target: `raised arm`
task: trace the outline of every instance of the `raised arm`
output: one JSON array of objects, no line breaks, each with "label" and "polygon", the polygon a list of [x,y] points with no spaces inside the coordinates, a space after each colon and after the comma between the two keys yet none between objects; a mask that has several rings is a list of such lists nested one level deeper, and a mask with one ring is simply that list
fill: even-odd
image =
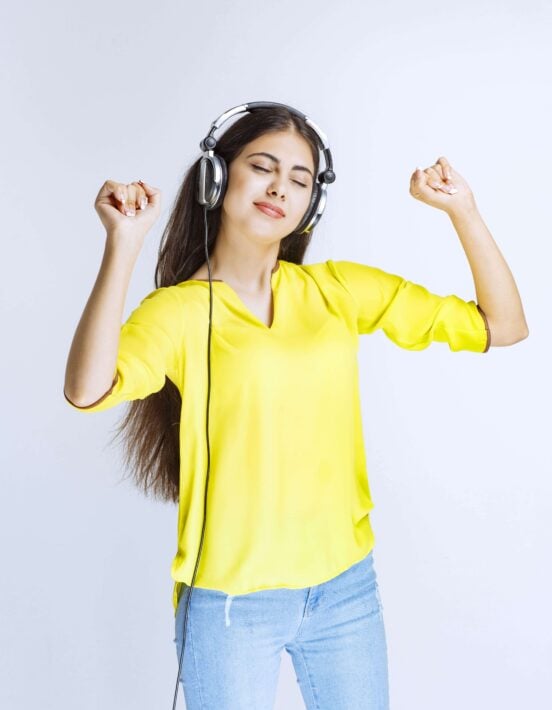
[{"label": "raised arm", "polygon": [[478,210],[473,193],[466,181],[450,164],[443,155],[430,167],[424,170],[419,167],[411,177],[410,194],[417,199],[446,212],[449,216],[465,251],[473,276],[479,310],[483,313],[491,335],[491,345],[498,346],[512,345],[528,337],[529,331],[519,293],[513,275]]},{"label": "raised arm", "polygon": [[74,335],[67,362],[65,375],[64,394],[69,401],[80,408],[96,402],[106,395],[116,381],[116,366],[123,310],[131,276],[139,251],[130,248],[123,242],[118,241],[116,234],[112,233],[107,235],[103,258],[97,278]]},{"label": "raised arm", "polygon": [[99,273],[76,330],[69,353],[65,373],[64,394],[69,403],[77,407],[91,406],[106,397],[117,381],[117,362],[120,340],[122,315],[132,271],[144,242],[145,235],[159,215],[161,191],[141,181],[127,185],[107,179],[98,192],[94,205],[107,234],[104,253]]}]

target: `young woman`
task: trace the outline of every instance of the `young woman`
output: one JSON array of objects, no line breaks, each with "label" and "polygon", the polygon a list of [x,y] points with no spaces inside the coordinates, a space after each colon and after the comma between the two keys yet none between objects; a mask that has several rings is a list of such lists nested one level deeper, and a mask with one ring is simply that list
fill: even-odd
[{"label": "young woman", "polygon": [[358,336],[380,329],[399,347],[418,351],[439,340],[455,351],[487,352],[492,345],[511,345],[529,334],[512,275],[479,216],[469,186],[444,158],[411,176],[411,195],[450,214],[473,271],[479,303],[433,294],[420,285],[373,266],[342,260],[307,265],[302,262],[313,232],[295,233],[307,209],[319,171],[318,143],[311,127],[283,107],[251,113],[235,122],[218,141],[217,152],[228,165],[228,184],[221,207],[208,213],[209,255],[213,291],[212,404],[210,408],[211,478],[204,510],[207,452],[205,444],[206,361],[209,314],[209,272],[205,261],[203,213],[196,198],[199,160],[187,172],[163,234],[155,277],[156,287],[120,326],[130,275],[147,233],[160,213],[160,191],[141,181],[127,185],[109,180],[102,187],[94,203],[108,236],[100,273],[75,334],[67,364],[64,393],[69,405],[82,412],[102,411],[126,400],[131,403],[121,427],[137,484],[164,500],[178,503],[177,551],[171,568],[177,654],[183,647],[183,608],[193,573],[206,510],[205,540],[191,598],[181,679],[188,709],[273,708],[282,649],[290,653],[307,708],[383,710],[389,707],[387,649],[381,602],[373,557],[374,538],[369,513],[372,507],[363,447],[357,362]]}]

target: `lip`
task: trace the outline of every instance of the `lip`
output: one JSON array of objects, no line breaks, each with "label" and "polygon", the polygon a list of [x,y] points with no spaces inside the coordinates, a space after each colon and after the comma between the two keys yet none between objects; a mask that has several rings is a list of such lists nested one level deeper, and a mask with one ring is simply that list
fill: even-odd
[{"label": "lip", "polygon": [[285,213],[277,206],[270,203],[264,202],[254,202],[255,206],[256,206],[263,212],[268,215],[276,218],[280,218],[285,217]]}]

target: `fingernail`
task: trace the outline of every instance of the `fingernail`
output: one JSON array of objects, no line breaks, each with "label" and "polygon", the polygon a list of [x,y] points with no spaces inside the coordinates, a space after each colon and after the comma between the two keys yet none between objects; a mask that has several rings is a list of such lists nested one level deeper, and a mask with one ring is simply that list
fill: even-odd
[{"label": "fingernail", "polygon": [[129,216],[135,216],[135,210],[130,209],[126,209],[125,212],[126,215]]},{"label": "fingernail", "polygon": [[146,208],[147,203],[147,199],[144,197],[142,197],[140,203],[140,207],[142,210]]}]

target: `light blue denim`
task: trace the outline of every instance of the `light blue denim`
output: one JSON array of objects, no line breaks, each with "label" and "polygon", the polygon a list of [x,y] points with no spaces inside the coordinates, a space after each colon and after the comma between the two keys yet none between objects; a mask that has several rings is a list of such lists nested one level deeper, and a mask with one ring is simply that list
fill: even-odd
[{"label": "light blue denim", "polygon": [[[187,710],[274,710],[282,649],[290,653],[301,693],[307,710],[389,710],[389,698],[387,647],[381,601],[372,552],[342,573],[324,583],[300,589],[278,588],[231,596],[221,591],[192,587],[188,612],[186,643],[180,678]],[[181,653],[186,600],[190,595],[190,586],[182,585],[175,618],[175,641],[178,660]]]}]

